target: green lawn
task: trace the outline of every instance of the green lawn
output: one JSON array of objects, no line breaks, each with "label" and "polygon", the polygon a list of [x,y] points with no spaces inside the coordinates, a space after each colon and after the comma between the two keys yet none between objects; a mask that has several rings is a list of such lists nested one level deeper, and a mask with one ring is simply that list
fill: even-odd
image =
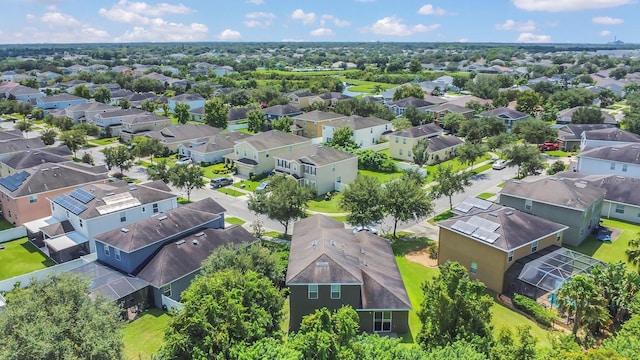
[{"label": "green lawn", "polygon": [[488,192],[484,192],[476,196],[477,198],[486,200],[496,195],[496,194]]},{"label": "green lawn", "polygon": [[88,140],[89,143],[99,146],[102,146],[117,143],[118,141],[118,137],[110,137],[112,138],[94,139]]},{"label": "green lawn", "polygon": [[494,304],[491,310],[492,316],[492,324],[494,327],[494,334],[497,334],[500,329],[504,328],[508,328],[515,332],[517,326],[528,326],[530,329],[532,334],[538,341],[536,349],[552,347],[548,337],[551,332],[541,327],[536,323],[528,318],[512,310],[496,299],[496,294],[490,292],[489,295],[491,295],[494,301]]},{"label": "green lawn", "polygon": [[347,216],[345,215],[341,215],[337,216],[329,216],[332,218],[341,222],[346,223],[347,221]]},{"label": "green lawn", "polygon": [[183,205],[189,204],[193,202],[191,201],[186,198],[182,197],[178,197],[177,202],[178,204]]},{"label": "green lawn", "polygon": [[232,186],[253,192],[255,189],[261,182],[266,181],[266,179],[264,179],[259,181],[243,180],[243,181],[232,184]]},{"label": "green lawn", "polygon": [[480,166],[474,167],[473,172],[476,174],[486,171],[492,168],[493,163],[489,163]]},{"label": "green lawn", "polygon": [[393,180],[401,177],[403,173],[398,171],[393,173],[388,173],[376,172],[368,170],[358,170],[358,173],[364,175],[371,176],[377,178],[380,183],[382,184]]},{"label": "green lawn", "polygon": [[433,225],[434,225],[438,222],[446,220],[451,218],[455,215],[449,210],[447,210],[443,212],[434,216],[434,217],[428,220],[429,223]]},{"label": "green lawn", "polygon": [[[469,166],[460,162],[457,158],[454,158],[437,164],[431,165],[426,166],[427,172],[427,176],[426,183],[433,181],[436,169],[440,165],[445,165],[452,166],[454,172],[458,172],[467,169],[471,170]],[[491,154],[486,154],[474,162],[474,166],[475,165],[480,163],[491,159]],[[478,172],[484,171],[483,167],[474,168],[473,171]],[[489,163],[487,169],[491,167]]]},{"label": "green lawn", "polygon": [[44,255],[25,237],[20,239],[15,240],[1,244],[5,249],[0,250],[0,280],[2,280],[25,274],[51,266],[56,264]]},{"label": "green lawn", "polygon": [[154,164],[158,163],[159,161],[163,159],[167,160],[167,166],[171,167],[176,165],[177,159],[175,156],[170,156],[168,157],[162,157],[154,158]]},{"label": "green lawn", "polygon": [[152,355],[159,349],[163,342],[164,330],[169,322],[170,318],[169,314],[159,309],[151,309],[136,320],[127,324],[123,330],[124,350],[124,359],[150,359]]},{"label": "green lawn", "polygon": [[245,195],[245,193],[240,191],[238,191],[228,187],[223,187],[216,190],[221,193],[235,197],[239,197]]},{"label": "green lawn", "polygon": [[218,164],[214,164],[216,165],[205,166],[207,167],[202,167],[203,173],[204,171],[204,176],[210,179],[212,179],[222,177],[231,177],[230,174],[230,170],[228,174],[222,174],[214,172],[214,170],[221,171],[219,170],[224,169],[224,165]]},{"label": "green lawn", "polygon": [[544,153],[551,157],[568,157],[572,156],[576,154],[576,152],[569,152],[561,150],[554,150],[550,151],[547,151]]},{"label": "green lawn", "polygon": [[0,218],[0,231],[9,229],[14,227],[10,222],[3,218]]},{"label": "green lawn", "polygon": [[325,199],[325,195],[318,196],[313,200],[308,202],[308,210],[320,212],[325,213],[339,213],[344,212],[339,206],[339,204],[342,194],[338,192],[332,196],[331,200],[327,201]]},{"label": "green lawn", "polygon": [[245,221],[241,219],[234,217],[225,217],[225,222],[234,225],[241,225],[245,224]]},{"label": "green lawn", "polygon": [[603,225],[607,227],[623,230],[618,238],[611,242],[605,242],[597,241],[594,236],[590,236],[578,247],[565,246],[569,248],[593,257],[599,260],[612,263],[621,261],[627,264],[628,269],[634,268],[627,260],[625,251],[628,249],[629,241],[640,236],[640,226],[620,221],[609,219],[604,219]]}]

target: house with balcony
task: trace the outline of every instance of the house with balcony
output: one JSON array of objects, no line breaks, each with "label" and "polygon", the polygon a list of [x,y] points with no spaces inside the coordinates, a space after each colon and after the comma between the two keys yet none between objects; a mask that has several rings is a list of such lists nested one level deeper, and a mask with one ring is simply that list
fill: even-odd
[{"label": "house with balcony", "polygon": [[568,226],[564,233],[563,243],[573,246],[579,246],[584,240],[599,224],[605,192],[604,190],[582,181],[555,177],[549,177],[538,180],[527,182],[528,181],[511,180],[507,181],[499,194],[499,203],[503,205],[552,221]]},{"label": "house with balcony", "polygon": [[248,177],[273,171],[275,167],[275,158],[281,154],[293,151],[311,144],[310,139],[277,130],[271,130],[236,141],[233,152],[224,156],[227,161],[232,161],[235,165],[239,175]]},{"label": "house with balcony", "polygon": [[147,132],[163,130],[164,128],[172,126],[172,121],[170,118],[152,113],[144,112],[133,116],[129,116],[122,119],[122,124],[120,130],[120,139],[126,143],[134,137]]},{"label": "house with balcony", "polygon": [[49,96],[38,98],[36,102],[36,106],[45,110],[56,109],[64,109],[71,106],[76,105],[88,103],[87,99],[66,93],[62,93],[57,95]]},{"label": "house with balcony", "polygon": [[578,154],[578,161],[576,169],[577,172],[589,175],[617,175],[627,177],[640,178],[640,143],[630,143],[632,144],[609,146],[605,146],[594,148],[588,148],[584,151]]},{"label": "house with balcony", "polygon": [[390,333],[403,334],[409,331],[408,314],[412,307],[390,244],[387,240],[366,231],[355,233],[345,228],[343,223],[326,216],[317,214],[296,222],[294,226],[289,259],[285,283],[289,288],[289,311],[290,317],[289,330],[298,331],[303,317],[323,307],[334,310],[346,305],[351,306],[358,314],[360,331],[371,333]]},{"label": "house with balcony", "polygon": [[358,156],[353,154],[329,147],[315,144],[299,148],[291,152],[285,152],[278,155],[274,155],[275,161],[275,172],[289,175],[296,179],[301,186],[311,186],[315,188],[317,194],[325,194],[332,191],[341,190],[343,186],[347,185],[352,182],[356,178],[358,170]]},{"label": "house with balcony", "polygon": [[330,142],[336,129],[342,127],[347,127],[353,130],[353,134],[352,139],[359,145],[361,149],[366,149],[379,143],[380,139],[391,132],[392,127],[389,121],[375,117],[362,117],[357,115],[353,115],[336,119],[322,125],[322,136],[325,142]]},{"label": "house with balcony", "polygon": [[344,115],[332,112],[327,112],[319,110],[313,110],[293,117],[294,123],[300,130],[299,135],[312,139],[317,138],[322,138],[323,134],[322,129],[324,125],[334,120],[347,117]]},{"label": "house with balcony", "polygon": [[640,145],[640,135],[614,127],[613,127],[583,131],[581,137],[580,149],[583,150],[587,148],[591,148],[607,146],[614,146],[632,144]]}]

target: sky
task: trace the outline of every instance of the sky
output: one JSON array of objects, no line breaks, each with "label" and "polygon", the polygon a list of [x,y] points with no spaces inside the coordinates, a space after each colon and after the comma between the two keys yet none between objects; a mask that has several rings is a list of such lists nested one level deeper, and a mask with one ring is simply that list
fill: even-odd
[{"label": "sky", "polygon": [[0,22],[0,44],[52,43],[171,42],[226,41],[260,42],[265,41],[363,42],[378,41],[409,42],[494,42],[517,43],[605,43],[617,39],[629,43],[640,43],[640,0],[422,0],[307,0],[303,1],[283,0],[184,0],[180,1],[90,0],[0,0],[3,15]]}]

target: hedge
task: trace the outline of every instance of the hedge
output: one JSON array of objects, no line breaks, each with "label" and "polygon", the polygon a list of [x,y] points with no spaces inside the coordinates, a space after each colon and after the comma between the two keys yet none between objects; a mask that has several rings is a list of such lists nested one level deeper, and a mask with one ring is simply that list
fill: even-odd
[{"label": "hedge", "polygon": [[514,294],[511,300],[514,307],[533,317],[537,322],[544,326],[551,327],[553,324],[555,317],[551,311],[547,310],[544,306],[529,298],[518,294]]}]

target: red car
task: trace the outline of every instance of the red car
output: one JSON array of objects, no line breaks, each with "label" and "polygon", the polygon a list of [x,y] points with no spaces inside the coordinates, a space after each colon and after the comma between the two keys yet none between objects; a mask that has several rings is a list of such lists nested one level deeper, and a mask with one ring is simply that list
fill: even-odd
[{"label": "red car", "polygon": [[540,151],[547,151],[558,150],[559,148],[558,143],[546,142],[544,144],[540,144],[538,147]]}]

